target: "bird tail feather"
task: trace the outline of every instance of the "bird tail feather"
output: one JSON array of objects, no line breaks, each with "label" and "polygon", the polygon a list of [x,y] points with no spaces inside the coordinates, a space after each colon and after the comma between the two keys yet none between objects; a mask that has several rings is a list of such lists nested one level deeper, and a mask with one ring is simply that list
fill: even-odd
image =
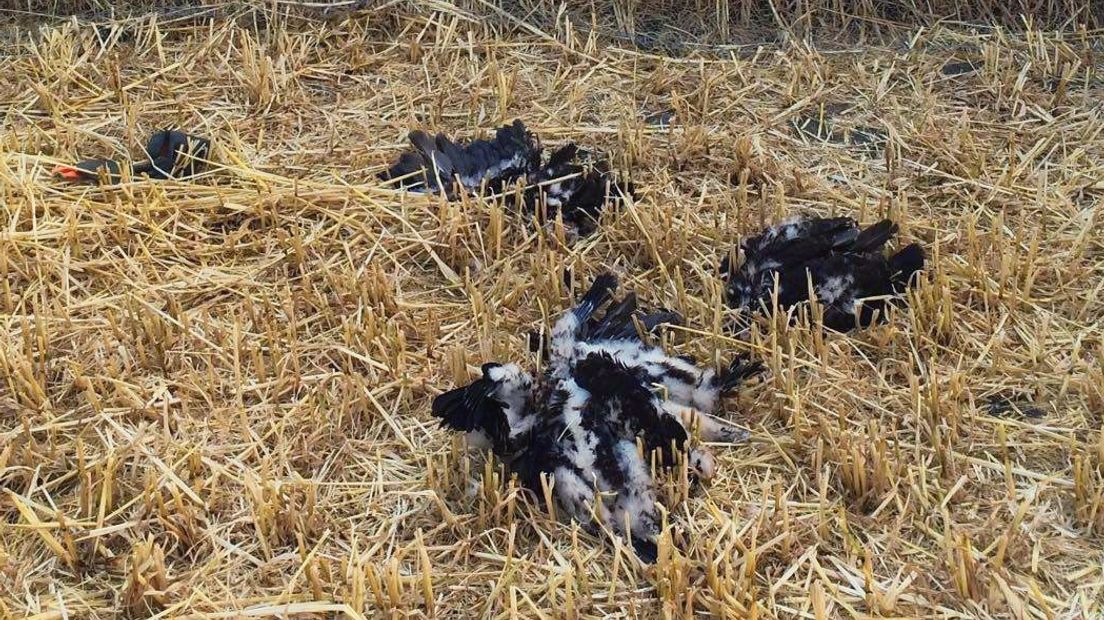
[{"label": "bird tail feather", "polygon": [[898,225],[889,219],[885,219],[870,226],[860,232],[858,236],[851,245],[851,249],[856,252],[875,252],[880,250],[898,231]]},{"label": "bird tail feather", "polygon": [[899,292],[908,286],[916,273],[924,269],[925,259],[923,248],[918,244],[913,243],[903,248],[889,259],[890,267],[893,273],[894,288]]},{"label": "bird tail feather", "polygon": [[600,306],[606,302],[618,286],[618,279],[615,274],[607,272],[598,276],[573,311],[576,317],[581,323],[589,319]]}]

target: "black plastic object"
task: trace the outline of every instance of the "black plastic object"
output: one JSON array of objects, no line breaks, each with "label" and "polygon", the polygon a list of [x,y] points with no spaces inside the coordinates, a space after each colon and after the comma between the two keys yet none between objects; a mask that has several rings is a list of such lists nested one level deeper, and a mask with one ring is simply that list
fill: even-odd
[{"label": "black plastic object", "polygon": [[[145,149],[149,160],[131,165],[131,174],[135,176],[145,175],[152,179],[162,180],[171,178],[182,179],[192,177],[202,171],[209,155],[210,145],[209,140],[174,130],[163,130],[152,135]],[[73,166],[58,166],[53,172],[70,181],[95,181],[100,179],[102,173],[109,182],[118,182],[121,178],[122,164],[114,160],[96,159],[82,160]]]}]

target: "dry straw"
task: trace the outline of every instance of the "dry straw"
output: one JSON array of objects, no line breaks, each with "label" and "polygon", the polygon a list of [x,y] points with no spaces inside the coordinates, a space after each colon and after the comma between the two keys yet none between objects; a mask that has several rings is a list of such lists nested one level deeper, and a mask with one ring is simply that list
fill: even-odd
[{"label": "dry straw", "polygon": [[[8,2],[3,13],[0,170],[0,616],[17,618],[450,617],[781,617],[1099,618],[1104,611],[1104,329],[1102,44],[1093,2],[1031,2],[1035,18],[1015,19],[1020,3],[975,2],[964,15],[945,12],[951,2],[598,3],[392,2],[379,14],[278,1],[144,7],[91,2]],[[754,431],[750,444],[718,448],[718,475],[707,488],[689,488],[683,471],[660,477],[669,525],[655,567],[640,566],[624,545],[548,518],[544,498],[527,498],[495,468],[436,429],[427,409],[433,395],[473,376],[482,360],[526,360],[525,333],[570,304],[563,271],[583,282],[605,267],[617,270],[648,304],[676,308],[689,320],[664,340],[679,352],[719,362],[742,350],[765,358],[773,378],[729,404],[730,414]],[[921,240],[931,252],[927,281],[886,325],[844,337],[764,319],[745,342],[728,334],[716,266],[744,233],[798,211],[899,220],[904,241]],[[382,191],[372,179],[416,126],[470,137],[521,117],[551,145],[574,139],[606,150],[632,173],[643,195],[589,238],[567,247],[561,227],[535,232],[498,200],[454,202]],[[169,124],[215,139],[212,171],[194,181],[71,187],[47,176],[55,163],[136,152],[149,133]],[[47,12],[71,8],[91,17],[53,18]]]}]

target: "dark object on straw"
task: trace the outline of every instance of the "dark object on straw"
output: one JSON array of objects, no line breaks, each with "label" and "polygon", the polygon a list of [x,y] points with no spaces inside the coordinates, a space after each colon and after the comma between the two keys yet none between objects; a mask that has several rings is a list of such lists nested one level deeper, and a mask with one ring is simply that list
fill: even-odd
[{"label": "dark object on straw", "polygon": [[[619,282],[612,273],[597,276],[586,293],[556,321],[547,344],[548,361],[539,381],[515,364],[486,363],[480,379],[437,396],[431,410],[444,428],[465,434],[471,446],[489,450],[539,499],[547,482],[551,484],[550,496],[565,514],[594,532],[603,526],[628,539],[640,560],[649,563],[656,561],[662,521],[651,463],[670,467],[685,459],[691,481],[710,479],[717,463],[707,448],[687,441],[697,432],[703,441],[735,443],[745,440],[749,433],[717,415],[722,399],[765,370],[762,364],[740,354],[722,371],[697,366],[691,359],[673,356],[641,340],[637,327],[653,329],[661,323],[681,321],[681,317],[669,311],[648,312],[640,309],[632,292],[618,302],[612,299]],[[595,504],[596,493],[606,498]]]},{"label": "dark object on straw", "polygon": [[884,319],[887,304],[901,302],[915,275],[924,268],[924,251],[918,244],[910,244],[889,257],[883,253],[884,246],[898,232],[898,224],[886,219],[864,229],[852,218],[796,218],[771,227],[741,243],[743,262],[733,270],[727,257],[722,261],[721,272],[728,279],[726,291],[729,306],[747,315],[759,311],[771,312],[776,294],[778,308],[784,311],[810,300],[810,285],[817,301],[823,306],[824,327],[841,332],[860,326],[869,326],[877,316]]},{"label": "dark object on straw", "polygon": [[[165,130],[154,133],[148,142],[145,151],[150,160],[131,164],[131,176],[147,175],[151,179],[163,180],[172,178],[181,179],[192,177],[201,172],[209,155],[210,145],[209,140],[193,136],[174,130]],[[117,161],[102,159],[88,159],[71,166],[59,166],[53,171],[57,175],[69,181],[98,181],[102,173],[108,182],[120,182],[123,164]]]},{"label": "dark object on straw", "polygon": [[541,224],[553,221],[559,216],[565,224],[579,234],[586,235],[594,231],[604,206],[634,195],[632,183],[616,180],[607,160],[571,143],[551,152],[546,161],[539,139],[519,120],[496,129],[494,138],[458,143],[442,133],[432,136],[421,130],[410,131],[409,139],[413,148],[401,154],[392,166],[379,175],[380,179],[408,191],[443,194],[451,200],[463,194],[502,193],[519,183],[525,187],[522,202],[526,212]]},{"label": "dark object on straw", "polygon": [[1016,414],[1029,418],[1040,418],[1045,415],[1045,411],[1031,402],[1027,397],[1001,395],[997,394],[989,397],[986,402],[985,409],[988,414],[995,417],[1008,417]]}]

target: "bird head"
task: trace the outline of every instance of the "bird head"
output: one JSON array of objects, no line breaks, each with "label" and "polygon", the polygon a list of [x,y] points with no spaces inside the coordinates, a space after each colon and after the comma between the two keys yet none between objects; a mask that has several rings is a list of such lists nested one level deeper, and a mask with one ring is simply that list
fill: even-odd
[{"label": "bird head", "polygon": [[493,392],[495,399],[508,406],[523,407],[526,400],[530,398],[533,381],[532,376],[515,364],[486,363],[482,367],[484,380],[492,382],[495,386]]}]

